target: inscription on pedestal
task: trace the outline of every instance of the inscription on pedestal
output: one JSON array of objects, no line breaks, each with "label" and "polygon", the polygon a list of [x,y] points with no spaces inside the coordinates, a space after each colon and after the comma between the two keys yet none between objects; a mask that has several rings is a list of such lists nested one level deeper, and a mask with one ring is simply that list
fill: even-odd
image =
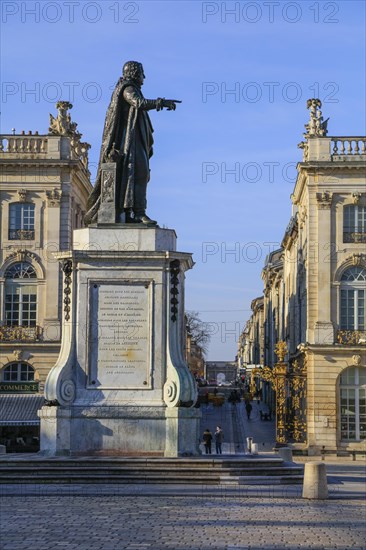
[{"label": "inscription on pedestal", "polygon": [[90,284],[91,304],[91,314],[89,332],[89,387],[100,389],[128,389],[135,388],[146,389],[151,387],[150,378],[151,363],[150,350],[151,331],[150,322],[150,296],[151,288],[148,282],[133,282],[129,281],[120,283],[105,283],[95,282]]}]

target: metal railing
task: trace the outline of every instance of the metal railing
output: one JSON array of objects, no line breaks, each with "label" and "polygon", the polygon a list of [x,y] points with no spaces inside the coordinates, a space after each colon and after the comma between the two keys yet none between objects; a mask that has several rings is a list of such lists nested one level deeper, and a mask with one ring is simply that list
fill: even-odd
[{"label": "metal railing", "polygon": [[24,326],[0,326],[0,341],[9,342],[14,342],[18,341],[23,342],[31,342],[38,341],[42,340],[43,334],[43,328],[37,325],[32,327]]}]

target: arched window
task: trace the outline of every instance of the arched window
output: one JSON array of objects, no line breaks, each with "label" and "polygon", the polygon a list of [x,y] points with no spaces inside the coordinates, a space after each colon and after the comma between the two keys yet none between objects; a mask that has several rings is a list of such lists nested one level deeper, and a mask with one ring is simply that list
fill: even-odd
[{"label": "arched window", "polygon": [[345,205],[343,211],[343,242],[348,243],[366,243],[366,207],[357,205]]},{"label": "arched window", "polygon": [[35,205],[28,203],[13,203],[9,205],[9,240],[33,240],[35,237],[34,227],[35,229]]},{"label": "arched window", "polygon": [[340,375],[340,402],[341,440],[348,440],[357,441],[366,439],[366,368],[362,367],[349,367]]},{"label": "arched window", "polygon": [[2,382],[19,382],[34,381],[34,376],[35,372],[32,366],[25,362],[14,362],[9,364],[3,369],[2,374]]},{"label": "arched window", "polygon": [[20,279],[37,278],[36,272],[33,266],[26,262],[20,262],[10,266],[7,270],[5,274],[5,279]]},{"label": "arched window", "polygon": [[36,326],[37,306],[37,275],[32,265],[26,262],[19,262],[10,266],[5,273],[5,324],[8,326],[17,326],[32,327]]},{"label": "arched window", "polygon": [[350,330],[365,331],[366,290],[366,268],[355,266],[345,271],[341,278],[340,326],[341,330]]}]

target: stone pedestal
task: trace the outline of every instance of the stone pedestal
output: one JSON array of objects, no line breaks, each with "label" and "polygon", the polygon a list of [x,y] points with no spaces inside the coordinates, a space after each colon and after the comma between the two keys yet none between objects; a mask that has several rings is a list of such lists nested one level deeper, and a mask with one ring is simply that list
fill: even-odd
[{"label": "stone pedestal", "polygon": [[293,460],[292,449],[288,447],[283,447],[278,449],[278,453],[281,458],[286,462],[292,462]]},{"label": "stone pedestal", "polygon": [[305,464],[304,473],[303,490],[302,497],[308,499],[328,499],[328,491],[326,469],[324,462],[309,462]]},{"label": "stone pedestal", "polygon": [[178,407],[174,408],[169,408],[165,409],[166,423],[165,457],[188,456],[193,456],[197,455],[197,448],[200,443],[200,428],[201,410],[194,408],[185,408]]},{"label": "stone pedestal", "polygon": [[62,454],[109,454],[177,456],[199,454],[199,410],[194,408],[197,397],[196,384],[183,358],[184,318],[184,273],[193,266],[191,254],[176,252],[176,236],[173,230],[116,224],[105,225],[74,231],[74,250],[56,255],[62,263],[64,276],[63,301],[63,333],[60,357],[46,380],[45,396],[49,403],[40,411],[41,425],[41,452],[53,455]]}]

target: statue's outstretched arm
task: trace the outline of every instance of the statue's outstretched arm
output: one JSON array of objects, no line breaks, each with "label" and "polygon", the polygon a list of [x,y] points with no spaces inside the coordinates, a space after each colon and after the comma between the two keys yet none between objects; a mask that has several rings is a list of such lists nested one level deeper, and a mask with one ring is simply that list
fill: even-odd
[{"label": "statue's outstretched arm", "polygon": [[176,106],[177,100],[168,100],[164,98],[158,98],[154,100],[150,99],[145,99],[141,93],[137,89],[132,86],[128,86],[123,92],[123,96],[126,102],[132,106],[139,109],[146,110],[150,110],[155,109],[159,111],[165,107],[169,110],[175,110]]},{"label": "statue's outstretched arm", "polygon": [[145,99],[139,91],[135,87],[129,86],[123,91],[123,96],[126,102],[132,106],[139,109],[146,110],[159,109],[159,99],[154,100],[150,99]]}]

